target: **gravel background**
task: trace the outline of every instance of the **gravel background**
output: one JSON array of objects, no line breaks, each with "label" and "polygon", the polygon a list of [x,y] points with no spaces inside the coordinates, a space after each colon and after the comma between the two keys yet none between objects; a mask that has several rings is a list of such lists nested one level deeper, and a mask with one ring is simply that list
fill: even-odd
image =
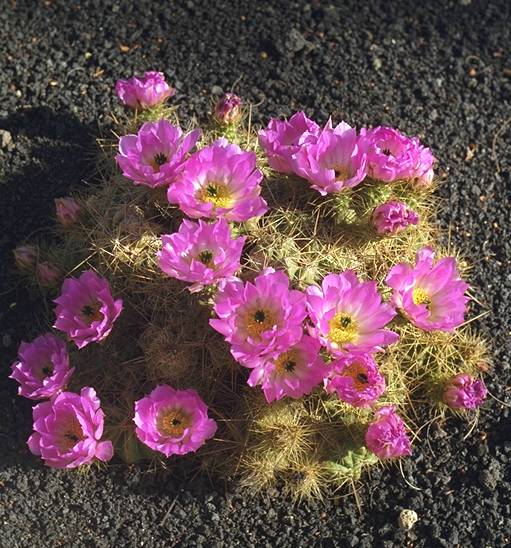
[{"label": "gravel background", "polygon": [[[511,288],[510,166],[511,144],[511,5],[509,1],[373,1],[319,2],[217,0],[213,1],[149,2],[0,0],[0,129],[10,131],[12,144],[0,132],[0,300],[0,342],[3,346],[0,368],[0,543],[1,547],[72,546],[492,546],[509,544],[511,529],[510,321],[508,306]],[[353,498],[294,506],[276,491],[263,498],[244,496],[233,487],[213,486],[197,478],[185,484],[113,463],[107,470],[86,474],[52,471],[30,456],[25,444],[31,425],[30,403],[15,397],[15,384],[5,378],[21,337],[33,338],[41,328],[36,317],[44,303],[25,289],[13,269],[10,251],[18,241],[47,224],[53,209],[53,199],[91,176],[93,144],[99,125],[108,124],[107,113],[118,108],[112,91],[115,79],[148,69],[162,70],[178,86],[183,115],[205,116],[213,95],[232,88],[258,105],[255,115],[260,120],[302,109],[322,122],[330,115],[357,125],[384,123],[424,137],[440,159],[440,170],[449,175],[441,192],[445,199],[444,226],[451,225],[453,240],[475,264],[471,282],[478,289],[482,306],[493,311],[479,325],[494,341],[495,369],[488,387],[501,402],[491,398],[472,434],[464,441],[468,426],[453,419],[432,431],[431,436],[404,464],[404,475],[416,489],[406,484],[398,470],[374,471],[370,482],[360,488],[361,514]],[[413,508],[421,519],[409,535],[397,527],[397,516],[402,508]]]}]

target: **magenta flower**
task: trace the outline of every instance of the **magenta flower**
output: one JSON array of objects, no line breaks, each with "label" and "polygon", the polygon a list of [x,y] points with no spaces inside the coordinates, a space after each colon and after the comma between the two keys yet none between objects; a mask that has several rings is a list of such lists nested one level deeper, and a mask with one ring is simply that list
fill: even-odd
[{"label": "magenta flower", "polygon": [[154,188],[172,183],[181,170],[188,153],[195,145],[201,134],[201,129],[194,130],[187,134],[183,134],[181,128],[172,124],[166,120],[161,120],[157,122],[148,122],[142,125],[137,135],[127,135],[120,138],[119,145],[119,153],[115,158],[125,177],[131,179],[134,183]]},{"label": "magenta flower", "polygon": [[37,246],[28,244],[16,247],[13,251],[14,259],[17,267],[21,270],[26,270],[30,271],[34,269],[39,255],[39,250]]},{"label": "magenta flower", "polygon": [[215,117],[218,122],[228,125],[236,123],[242,117],[242,99],[237,95],[233,93],[225,93],[220,99],[215,106]]},{"label": "magenta flower", "polygon": [[73,340],[78,348],[82,348],[92,342],[100,342],[108,336],[123,307],[122,299],[115,300],[113,299],[108,281],[91,270],[82,273],[79,278],[65,278],[62,288],[61,295],[54,301],[57,305],[55,311],[56,315],[55,328],[67,333],[69,339]]},{"label": "magenta flower", "polygon": [[126,80],[119,80],[116,82],[115,89],[117,96],[122,103],[134,109],[145,109],[153,107],[165,101],[166,99],[175,95],[176,91],[166,83],[163,73],[154,71],[145,72],[144,77],[138,77],[134,76]]},{"label": "magenta flower", "polygon": [[203,286],[217,283],[221,279],[231,277],[241,268],[240,259],[246,237],[232,238],[229,226],[225,219],[218,219],[215,223],[209,224],[202,221],[194,222],[187,220],[183,220],[177,233],[169,235],[162,235],[162,249],[158,254],[160,268],[169,276],[183,281],[194,282],[189,291],[199,291]]},{"label": "magenta flower", "polygon": [[321,345],[317,340],[304,334],[302,339],[295,345],[284,352],[269,360],[262,360],[260,364],[253,368],[247,383],[251,386],[261,385],[267,402],[279,400],[286,396],[297,399],[311,392],[324,378],[328,372],[325,364],[319,354]]},{"label": "magenta flower", "polygon": [[407,435],[403,421],[395,412],[394,406],[384,406],[377,410],[375,414],[375,419],[368,427],[365,437],[367,448],[378,457],[382,459],[394,458],[411,455],[411,443]]},{"label": "magenta flower", "polygon": [[65,388],[74,371],[70,366],[69,357],[65,343],[53,334],[49,333],[38,337],[30,343],[22,342],[18,350],[18,360],[11,365],[12,373],[10,377],[19,383],[18,395],[34,400],[38,400],[50,398]]},{"label": "magenta flower", "polygon": [[368,407],[374,404],[377,399],[385,392],[386,385],[384,376],[379,372],[378,367],[372,355],[368,354],[348,354],[331,363],[331,371],[329,376],[325,383],[325,388],[328,393],[336,392],[340,400],[348,403],[356,407]]},{"label": "magenta flower", "polygon": [[431,182],[433,175],[432,167],[435,161],[430,149],[421,145],[418,138],[409,138],[395,129],[381,126],[371,129],[361,129],[361,136],[364,148],[367,153],[369,175],[373,178],[387,182],[391,182],[400,179],[417,179],[421,185],[425,186]]},{"label": "magenta flower", "polygon": [[100,407],[100,402],[94,389],[89,387],[83,387],[79,395],[71,392],[62,392],[50,401],[39,403],[33,408],[34,432],[28,440],[28,445],[31,452],[36,455],[40,455],[48,466],[56,468],[72,468],[91,463],[97,459],[105,462],[111,459],[113,455],[113,447],[111,441],[100,441],[103,434],[104,422],[104,414]]},{"label": "magenta flower", "polygon": [[256,155],[251,152],[242,151],[237,145],[228,143],[226,139],[222,138],[191,156],[177,180],[168,190],[168,199],[170,203],[177,204],[184,213],[193,218],[205,217],[210,218],[223,217],[231,221],[245,221],[253,217],[263,215],[268,209],[265,201],[260,197],[262,174],[256,167]]},{"label": "magenta flower", "polygon": [[447,257],[440,260],[433,266],[434,252],[430,247],[425,247],[417,252],[415,267],[405,263],[396,264],[390,271],[385,281],[393,290],[392,300],[396,307],[416,326],[426,331],[438,330],[451,332],[463,323],[468,299],[464,294],[469,285],[459,278],[454,257]]},{"label": "magenta flower", "polygon": [[456,409],[474,409],[480,406],[487,396],[487,390],[483,381],[475,378],[468,374],[457,374],[450,379],[445,389],[443,396],[443,401],[450,407]]},{"label": "magenta flower", "polygon": [[224,336],[231,345],[231,353],[241,364],[252,368],[259,364],[261,358],[271,359],[286,351],[302,338],[303,330],[302,323],[306,315],[306,298],[302,292],[289,289],[289,279],[285,273],[267,267],[251,282],[244,283],[237,279],[225,281],[216,297],[214,309],[219,319],[210,319],[210,325]]},{"label": "magenta flower", "polygon": [[417,225],[419,218],[416,212],[402,202],[393,200],[380,205],[374,209],[372,216],[372,223],[377,233],[381,235],[396,235],[410,225]]},{"label": "magenta flower", "polygon": [[301,146],[316,141],[320,129],[318,125],[307,117],[304,112],[296,112],[288,121],[284,121],[276,119],[271,119],[266,129],[259,131],[259,144],[264,151],[267,157],[269,165],[275,170],[282,173],[290,173],[294,172],[292,157],[300,150]]},{"label": "magenta flower", "polygon": [[356,130],[343,122],[333,128],[330,119],[324,129],[320,132],[315,141],[300,148],[292,158],[293,169],[296,174],[308,180],[313,188],[324,195],[357,186],[366,176],[366,155],[359,145],[359,140]]},{"label": "magenta flower", "polygon": [[216,422],[208,417],[208,408],[195,390],[176,390],[167,385],[159,385],[150,394],[135,402],[135,412],[134,421],[136,425],[136,434],[140,441],[152,449],[161,452],[167,457],[174,455],[183,455],[190,452],[194,452],[216,433],[217,427]]},{"label": "magenta flower", "polygon": [[35,272],[37,281],[40,286],[48,288],[55,287],[59,284],[63,275],[61,271],[54,265],[46,261],[42,261],[37,263]]},{"label": "magenta flower", "polygon": [[307,288],[307,301],[310,318],[313,324],[311,334],[316,337],[335,355],[341,355],[347,352],[366,353],[381,349],[381,347],[395,342],[399,339],[397,334],[383,327],[392,320],[396,313],[389,304],[383,303],[374,281],[360,282],[353,271],[348,270],[340,274],[330,274],[324,278],[321,287],[311,286]]}]

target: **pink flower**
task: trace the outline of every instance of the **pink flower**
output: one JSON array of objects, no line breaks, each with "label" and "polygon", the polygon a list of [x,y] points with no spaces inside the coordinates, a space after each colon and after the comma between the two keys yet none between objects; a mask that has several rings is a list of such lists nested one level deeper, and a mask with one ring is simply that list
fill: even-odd
[{"label": "pink flower", "polygon": [[142,125],[137,135],[127,135],[120,138],[119,145],[119,153],[115,158],[125,177],[131,179],[134,183],[154,188],[172,183],[181,170],[188,153],[195,145],[201,134],[200,128],[184,135],[181,128],[172,124],[166,120],[161,120],[157,122],[148,122]]},{"label": "pink flower", "polygon": [[276,119],[271,119],[266,129],[259,131],[259,144],[264,151],[267,157],[269,165],[275,170],[282,173],[290,173],[294,172],[292,158],[300,149],[302,145],[312,142],[315,142],[320,131],[319,126],[307,117],[304,112],[296,112],[288,121],[284,121]]},{"label": "pink flower", "polygon": [[30,271],[34,269],[39,255],[39,250],[37,246],[28,244],[16,247],[13,251],[14,259],[17,267],[21,270],[26,270]]},{"label": "pink flower", "polygon": [[242,99],[237,95],[233,93],[225,93],[217,103],[215,107],[215,117],[218,122],[228,125],[236,123],[242,117]]},{"label": "pink flower", "polygon": [[110,286],[107,280],[98,276],[92,269],[82,273],[79,278],[67,278],[63,284],[61,294],[54,302],[58,305],[55,311],[56,315],[55,328],[67,333],[68,337],[73,340],[78,348],[82,348],[92,342],[99,342],[105,339],[109,334],[122,309],[123,303],[121,299],[114,300],[111,293]]},{"label": "pink flower", "polygon": [[54,265],[46,261],[42,261],[37,263],[36,268],[36,277],[37,281],[41,287],[51,288],[56,286],[59,284],[62,277],[62,272]]},{"label": "pink flower", "polygon": [[422,186],[429,184],[433,176],[432,167],[435,161],[430,149],[421,145],[418,138],[409,138],[393,128],[379,126],[372,129],[361,129],[361,136],[364,148],[367,153],[369,175],[373,178],[387,182],[391,182],[400,179],[417,179]]},{"label": "pink flower", "polygon": [[487,394],[487,390],[483,381],[474,378],[468,374],[457,374],[451,378],[446,387],[443,396],[443,401],[450,407],[456,409],[474,409],[480,406],[483,402]]},{"label": "pink flower", "polygon": [[307,288],[307,301],[310,318],[313,324],[311,334],[317,337],[334,355],[341,355],[346,352],[366,353],[381,349],[381,347],[398,341],[398,334],[383,328],[386,324],[392,320],[396,313],[389,304],[383,303],[374,281],[360,282],[353,271],[348,270],[340,274],[330,274],[324,278],[321,287],[311,286]]},{"label": "pink flower", "polygon": [[318,341],[307,335],[303,335],[302,339],[295,345],[284,352],[269,360],[262,360],[260,364],[253,368],[247,383],[251,386],[261,385],[267,402],[279,400],[286,396],[297,399],[311,392],[315,386],[319,384],[327,374],[327,368],[319,354],[321,345]]},{"label": "pink flower", "polygon": [[74,371],[70,366],[69,357],[65,343],[53,334],[49,333],[38,337],[30,343],[22,342],[18,350],[18,360],[12,364],[12,373],[10,377],[19,383],[18,395],[35,400],[50,398],[62,390],[66,386]]},{"label": "pink flower", "polygon": [[336,392],[340,400],[348,403],[356,407],[368,407],[374,404],[377,399],[384,393],[386,387],[385,378],[379,371],[376,363],[372,355],[368,354],[348,354],[331,363],[331,372],[328,379],[325,382],[325,388],[328,393]]},{"label": "pink flower", "polygon": [[56,211],[57,220],[61,223],[63,227],[67,228],[71,226],[77,222],[79,218],[81,211],[81,207],[75,199],[70,197],[60,198],[55,199]]},{"label": "pink flower", "polygon": [[248,367],[255,367],[262,358],[271,359],[286,351],[302,338],[303,330],[302,323],[306,315],[306,298],[302,292],[289,289],[289,279],[285,273],[268,267],[256,277],[253,283],[234,279],[223,283],[215,301],[214,309],[219,319],[210,319],[210,325],[224,336],[231,345],[231,353],[239,362]]},{"label": "pink flower", "polygon": [[320,132],[315,141],[300,147],[292,159],[293,169],[296,174],[308,180],[313,188],[324,195],[357,186],[366,176],[366,156],[360,146],[356,130],[343,122],[333,128],[330,119],[324,129]]},{"label": "pink flower", "polygon": [[163,73],[154,71],[145,72],[144,77],[138,77],[134,76],[126,80],[118,80],[115,86],[115,90],[118,97],[122,103],[134,109],[138,108],[145,109],[153,107],[165,101],[166,99],[175,95],[176,91],[166,83]]},{"label": "pink flower", "polygon": [[419,218],[416,212],[402,202],[393,200],[380,205],[374,209],[372,216],[372,223],[377,233],[381,235],[396,235],[410,225],[417,225]]},{"label": "pink flower", "polygon": [[464,294],[469,286],[459,278],[454,257],[447,257],[440,260],[433,266],[434,252],[430,247],[424,247],[416,254],[416,265],[412,266],[406,263],[399,263],[391,269],[386,279],[386,283],[393,289],[392,301],[415,326],[427,331],[438,330],[450,332],[463,323],[468,299]]},{"label": "pink flower", "polygon": [[160,268],[169,276],[188,282],[194,282],[189,291],[199,291],[203,286],[217,283],[221,279],[231,277],[241,268],[240,259],[246,237],[232,238],[229,226],[225,219],[219,219],[215,222],[210,224],[201,221],[195,222],[183,220],[177,233],[169,235],[162,235],[162,249],[158,254]]},{"label": "pink flower", "polygon": [[222,138],[202,149],[190,157],[176,182],[168,189],[168,199],[170,203],[177,204],[184,213],[193,218],[205,217],[210,218],[223,217],[231,221],[245,221],[253,217],[263,215],[268,209],[265,201],[260,197],[262,174],[256,167],[256,155],[251,152],[242,151],[237,145],[228,143],[226,139]]},{"label": "pink flower", "polygon": [[194,389],[176,390],[167,385],[159,385],[150,394],[135,402],[135,412],[134,421],[136,425],[136,434],[140,441],[152,449],[161,452],[167,457],[174,455],[183,455],[190,452],[194,452],[216,433],[217,427],[216,422],[208,417],[208,408]]},{"label": "pink flower", "polygon": [[79,395],[71,392],[62,392],[50,401],[40,403],[33,408],[34,432],[28,440],[28,445],[31,452],[36,455],[40,455],[48,466],[56,468],[74,468],[84,464],[89,464],[95,460],[108,461],[113,457],[113,447],[111,441],[100,441],[103,434],[104,420],[104,414],[100,407],[100,402],[94,389],[89,387],[83,387]]},{"label": "pink flower", "polygon": [[384,406],[377,410],[375,414],[375,419],[369,426],[365,436],[366,445],[369,450],[381,459],[385,459],[411,455],[411,443],[406,433],[405,426],[401,418],[395,412],[394,406]]}]

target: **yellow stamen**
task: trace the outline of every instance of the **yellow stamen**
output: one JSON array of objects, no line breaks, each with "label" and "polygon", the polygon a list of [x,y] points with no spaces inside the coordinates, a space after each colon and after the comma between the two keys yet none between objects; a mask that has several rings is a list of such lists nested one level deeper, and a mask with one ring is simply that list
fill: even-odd
[{"label": "yellow stamen", "polygon": [[83,320],[90,325],[93,321],[99,321],[103,320],[104,316],[102,312],[100,311],[101,305],[99,302],[93,302],[88,305],[85,305],[81,310],[81,315]]},{"label": "yellow stamen", "polygon": [[333,346],[341,347],[348,343],[352,343],[356,340],[358,335],[357,324],[351,315],[339,311],[329,322],[329,334],[328,336]]},{"label": "yellow stamen", "polygon": [[198,254],[198,258],[200,262],[209,267],[213,266],[212,265],[213,259],[213,253],[209,250],[204,250]]},{"label": "yellow stamen", "polygon": [[80,441],[84,439],[82,428],[77,420],[73,420],[67,427],[63,435],[62,444],[63,448],[68,450],[72,448]]},{"label": "yellow stamen", "polygon": [[157,428],[160,434],[173,438],[177,438],[182,436],[185,429],[191,426],[191,417],[187,412],[180,408],[170,408],[162,411],[157,418]]},{"label": "yellow stamen", "polygon": [[160,171],[160,167],[166,163],[168,159],[166,155],[162,153],[157,153],[153,158],[151,162],[151,165],[156,173]]},{"label": "yellow stamen", "polygon": [[425,290],[419,287],[415,287],[413,291],[413,300],[414,304],[419,305],[424,304],[427,306],[431,305],[431,299],[428,294]]},{"label": "yellow stamen", "polygon": [[356,391],[361,391],[366,388],[368,383],[368,379],[367,370],[362,362],[355,361],[345,368],[341,375],[348,376],[352,378],[354,383],[354,387]]},{"label": "yellow stamen", "polygon": [[260,308],[253,311],[248,314],[245,321],[246,329],[251,338],[259,339],[262,333],[271,329],[275,325],[276,321],[273,313],[269,310]]},{"label": "yellow stamen", "polygon": [[291,350],[280,355],[275,361],[276,372],[280,375],[292,374],[295,370],[297,365],[297,357],[295,351]]},{"label": "yellow stamen", "polygon": [[231,207],[233,200],[230,190],[225,183],[210,182],[199,191],[196,197],[200,201],[214,204],[216,207],[225,208]]},{"label": "yellow stamen", "polygon": [[350,178],[351,176],[349,168],[346,166],[334,166],[333,168],[335,172],[335,179],[339,181],[344,181]]}]

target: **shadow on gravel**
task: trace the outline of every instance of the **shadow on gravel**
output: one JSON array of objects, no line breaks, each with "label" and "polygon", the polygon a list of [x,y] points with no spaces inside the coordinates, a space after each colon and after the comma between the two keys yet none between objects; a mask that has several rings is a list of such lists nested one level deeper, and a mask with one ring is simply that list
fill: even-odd
[{"label": "shadow on gravel", "polygon": [[44,305],[44,299],[28,289],[16,269],[13,260],[12,249],[26,239],[30,239],[51,226],[54,213],[54,198],[65,195],[73,188],[78,188],[93,171],[95,160],[95,138],[99,129],[82,124],[72,113],[61,111],[57,112],[45,107],[20,110],[8,117],[0,119],[0,129],[9,132],[12,138],[11,144],[0,148],[0,265],[0,345],[1,350],[0,367],[0,442],[3,464],[12,462],[13,452],[23,452],[23,457],[18,457],[17,461],[26,462],[27,456],[25,443],[30,423],[31,406],[29,401],[15,397],[16,389],[15,383],[7,378],[10,364],[14,358],[20,339],[30,339],[43,327],[35,324],[34,320]]}]

